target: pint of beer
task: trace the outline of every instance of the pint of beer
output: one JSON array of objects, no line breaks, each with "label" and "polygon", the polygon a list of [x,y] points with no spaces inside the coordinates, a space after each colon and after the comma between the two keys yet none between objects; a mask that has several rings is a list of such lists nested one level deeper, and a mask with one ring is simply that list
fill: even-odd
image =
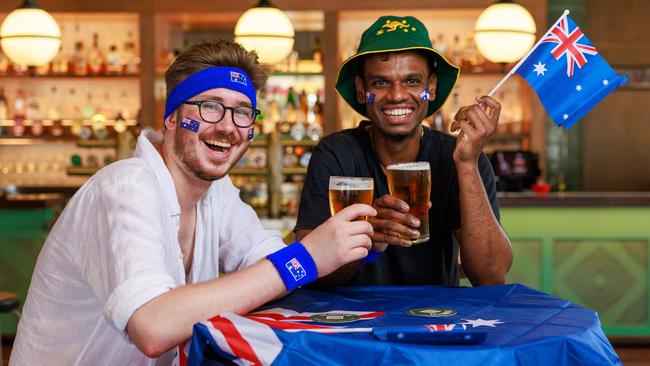
[{"label": "pint of beer", "polygon": [[430,236],[429,231],[429,223],[428,206],[430,199],[431,181],[430,164],[427,162],[410,162],[406,163],[393,164],[386,167],[389,192],[392,195],[406,202],[409,206],[409,213],[419,219],[421,223],[419,229],[420,233],[420,237],[412,242],[416,244],[428,241]]},{"label": "pint of beer", "polygon": [[372,205],[373,195],[373,178],[331,176],[329,183],[329,202],[331,214],[334,215],[347,206],[357,203]]}]

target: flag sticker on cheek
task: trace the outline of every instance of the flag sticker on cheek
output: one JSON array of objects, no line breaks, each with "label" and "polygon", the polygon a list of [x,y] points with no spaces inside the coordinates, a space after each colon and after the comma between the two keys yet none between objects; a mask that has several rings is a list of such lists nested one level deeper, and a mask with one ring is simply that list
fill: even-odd
[{"label": "flag sticker on cheek", "polygon": [[252,126],[251,129],[250,127],[248,131],[248,135],[247,137],[249,141],[252,141],[254,138],[254,129]]},{"label": "flag sticker on cheek", "polygon": [[186,117],[183,117],[180,123],[180,128],[186,129],[191,131],[194,132],[198,132],[200,125],[201,124],[197,121]]},{"label": "flag sticker on cheek", "polygon": [[419,94],[420,98],[421,101],[424,102],[429,101],[430,97],[430,94],[428,90],[426,89]]},{"label": "flag sticker on cheek", "polygon": [[371,92],[366,92],[366,100],[368,104],[374,104],[375,100],[375,94]]}]

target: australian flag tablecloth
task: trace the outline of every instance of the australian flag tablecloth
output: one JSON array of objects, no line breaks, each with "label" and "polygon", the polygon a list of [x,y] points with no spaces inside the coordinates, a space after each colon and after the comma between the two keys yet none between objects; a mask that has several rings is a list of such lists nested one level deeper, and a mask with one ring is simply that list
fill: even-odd
[{"label": "australian flag tablecloth", "polygon": [[[273,365],[551,365],[621,365],[620,360],[602,331],[598,316],[595,312],[522,285],[515,284],[470,288],[448,288],[429,286],[405,287],[344,287],[325,292],[301,289],[246,316],[227,313],[195,325],[192,340],[184,345],[179,355],[181,364],[198,365],[236,364]],[[480,333],[486,338],[477,344],[428,344],[381,340],[372,333],[372,329],[417,328],[425,326],[432,331]]]}]

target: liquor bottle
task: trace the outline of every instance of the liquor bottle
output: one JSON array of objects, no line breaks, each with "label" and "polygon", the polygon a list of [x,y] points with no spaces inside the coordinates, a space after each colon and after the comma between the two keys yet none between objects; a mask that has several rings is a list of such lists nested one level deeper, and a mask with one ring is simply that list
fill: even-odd
[{"label": "liquor bottle", "polygon": [[98,33],[93,33],[93,43],[91,49],[89,50],[88,57],[87,67],[90,74],[97,75],[105,73],[105,67],[104,58],[102,53],[99,47],[98,37]]},{"label": "liquor bottle", "polygon": [[7,56],[5,55],[4,54],[0,48],[0,75],[7,75],[10,62]]},{"label": "liquor bottle", "polygon": [[52,125],[50,128],[50,134],[54,136],[60,136],[63,134],[63,130],[61,122],[61,116],[60,99],[57,90],[57,86],[52,86],[50,90],[50,95],[48,99],[51,101],[47,111],[47,118],[52,121]]},{"label": "liquor bottle", "polygon": [[24,121],[26,114],[26,105],[24,92],[22,89],[18,89],[16,97],[14,101],[14,119],[15,123],[12,130],[14,136],[19,137],[23,136],[25,129],[24,125]]},{"label": "liquor bottle", "polygon": [[307,95],[304,88],[298,97],[298,105],[297,122],[301,123],[305,123],[307,122],[307,118],[309,111],[309,107],[307,97]]},{"label": "liquor bottle", "polygon": [[9,108],[8,107],[8,102],[4,92],[4,88],[0,88],[0,122],[4,121],[8,119]]},{"label": "liquor bottle", "polygon": [[68,74],[69,70],[69,63],[70,61],[63,47],[63,42],[59,49],[59,51],[55,57],[52,61],[50,70],[53,75],[64,75]]},{"label": "liquor bottle", "polygon": [[450,51],[450,61],[455,65],[459,67],[461,67],[462,63],[462,48],[460,42],[460,35],[456,34],[454,36],[454,41]]},{"label": "liquor bottle", "polygon": [[40,110],[40,106],[36,94],[32,91],[29,95],[27,106],[26,115],[26,119],[31,120],[32,126],[31,131],[34,136],[40,136],[43,132],[43,126],[41,118]]},{"label": "liquor bottle", "polygon": [[448,48],[447,44],[444,39],[444,34],[439,32],[436,39],[433,43],[433,48],[435,49],[441,54],[447,58],[448,58],[449,55],[447,54]]},{"label": "liquor bottle", "polygon": [[124,57],[123,73],[129,75],[134,75],[139,73],[140,59],[136,52],[135,42],[133,39],[133,33],[128,31],[128,36],[127,40],[124,44]]},{"label": "liquor bottle", "polygon": [[93,98],[91,93],[88,93],[87,96],[86,101],[82,109],[82,116],[84,120],[90,120],[95,115],[96,111],[96,109],[93,102]]},{"label": "liquor bottle", "polygon": [[122,73],[122,61],[120,56],[117,50],[117,46],[113,44],[109,47],[109,52],[106,57],[106,70],[108,74],[113,75],[118,75]]},{"label": "liquor bottle", "polygon": [[473,32],[468,32],[466,35],[466,43],[465,47],[462,52],[462,65],[463,69],[468,70],[472,72],[478,73],[486,71],[484,70],[485,59],[477,48],[474,40],[474,36]]},{"label": "liquor bottle", "polygon": [[314,43],[312,51],[311,58],[322,66],[323,58],[323,54],[322,52],[320,38],[316,36]]},{"label": "liquor bottle", "polygon": [[87,63],[86,56],[84,50],[84,46],[82,41],[76,41],[75,46],[74,53],[72,58],[73,72],[76,75],[80,75],[82,76],[87,74]]},{"label": "liquor bottle", "polygon": [[3,130],[2,122],[8,119],[8,102],[5,96],[3,88],[0,88],[0,136],[2,136]]},{"label": "liquor bottle", "polygon": [[318,124],[316,125],[322,126],[323,122],[323,104],[320,98],[321,92],[322,91],[318,91],[315,93],[316,97],[314,104],[312,108],[313,118],[313,123]]},{"label": "liquor bottle", "polygon": [[283,122],[294,124],[297,120],[297,107],[298,99],[294,90],[293,87],[289,87],[287,94],[287,98],[285,107],[284,111]]}]

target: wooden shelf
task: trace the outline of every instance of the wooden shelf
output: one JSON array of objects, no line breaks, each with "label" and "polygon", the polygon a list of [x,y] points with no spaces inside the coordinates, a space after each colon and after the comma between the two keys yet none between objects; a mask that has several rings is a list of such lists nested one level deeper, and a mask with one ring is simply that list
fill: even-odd
[{"label": "wooden shelf", "polygon": [[89,148],[108,148],[106,147],[114,148],[118,145],[115,139],[110,139],[100,140],[94,139],[90,139],[88,140],[77,140],[76,142],[76,146],[78,147]]},{"label": "wooden shelf", "polygon": [[99,169],[100,168],[80,167],[67,167],[66,171],[68,175],[79,176],[89,176],[95,174]]},{"label": "wooden shelf", "polygon": [[312,147],[317,145],[319,141],[315,141],[307,139],[300,140],[296,140],[285,138],[284,137],[281,141],[282,146],[307,146]]},{"label": "wooden shelf", "polygon": [[250,144],[251,147],[264,147],[268,146],[268,140],[253,140]]},{"label": "wooden shelf", "polygon": [[288,175],[303,175],[307,173],[307,168],[305,167],[292,167],[290,168],[283,168],[282,170],[283,174]]},{"label": "wooden shelf", "polygon": [[267,175],[269,172],[268,168],[259,168],[239,167],[235,167],[230,170],[228,174],[231,175]]}]

